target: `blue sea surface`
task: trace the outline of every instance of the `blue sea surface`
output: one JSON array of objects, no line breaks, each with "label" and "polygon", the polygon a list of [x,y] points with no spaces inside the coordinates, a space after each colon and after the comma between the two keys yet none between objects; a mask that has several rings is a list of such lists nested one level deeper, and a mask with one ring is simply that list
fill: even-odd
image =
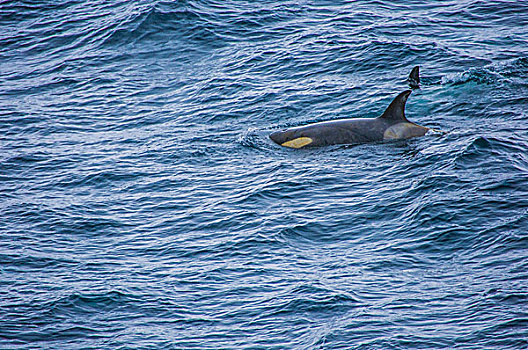
[{"label": "blue sea surface", "polygon": [[[262,0],[186,0],[168,1],[76,0],[46,1],[0,1],[0,349],[528,349],[528,1]],[[267,136],[275,130],[335,119],[379,116],[397,94],[408,88],[406,77],[414,66],[421,66],[422,84],[408,99],[406,113],[411,122],[444,131],[409,140],[295,150],[277,146]]]}]

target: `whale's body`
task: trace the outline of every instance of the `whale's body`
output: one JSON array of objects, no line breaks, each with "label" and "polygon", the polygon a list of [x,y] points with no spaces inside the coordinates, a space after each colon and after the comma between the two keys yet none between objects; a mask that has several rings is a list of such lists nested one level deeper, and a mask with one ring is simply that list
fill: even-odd
[{"label": "whale's body", "polygon": [[406,90],[398,95],[392,102],[381,116],[374,118],[366,118],[344,119],[317,123],[275,132],[269,136],[276,143],[282,146],[293,148],[314,147],[341,144],[356,144],[387,140],[402,139],[406,139],[425,135],[430,129],[413,123],[407,120],[405,116],[405,104],[409,95],[411,94],[411,90]]}]

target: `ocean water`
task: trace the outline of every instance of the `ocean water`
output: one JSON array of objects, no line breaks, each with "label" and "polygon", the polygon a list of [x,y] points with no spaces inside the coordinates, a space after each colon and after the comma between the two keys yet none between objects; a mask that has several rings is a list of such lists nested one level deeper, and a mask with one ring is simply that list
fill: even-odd
[{"label": "ocean water", "polygon": [[[0,1],[0,349],[528,349],[528,3],[524,1],[334,1],[316,0],[42,1]],[[277,129],[334,119],[378,116],[398,93],[407,88],[406,77],[415,65],[421,66],[422,85],[407,101],[407,117],[414,122],[447,132],[404,141],[296,150],[276,146],[267,136]]]}]

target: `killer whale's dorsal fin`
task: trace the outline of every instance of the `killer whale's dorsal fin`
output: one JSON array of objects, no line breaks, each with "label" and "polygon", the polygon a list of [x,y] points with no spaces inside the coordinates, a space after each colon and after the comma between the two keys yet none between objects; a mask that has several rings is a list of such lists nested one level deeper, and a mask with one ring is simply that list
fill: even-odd
[{"label": "killer whale's dorsal fin", "polygon": [[405,106],[408,96],[411,94],[412,90],[406,90],[398,95],[390,104],[385,111],[379,118],[393,121],[397,121],[406,122],[408,121],[405,116]]},{"label": "killer whale's dorsal fin", "polygon": [[420,87],[420,81],[419,70],[419,66],[415,66],[412,70],[407,80],[409,84],[409,85],[412,89],[416,89]]}]

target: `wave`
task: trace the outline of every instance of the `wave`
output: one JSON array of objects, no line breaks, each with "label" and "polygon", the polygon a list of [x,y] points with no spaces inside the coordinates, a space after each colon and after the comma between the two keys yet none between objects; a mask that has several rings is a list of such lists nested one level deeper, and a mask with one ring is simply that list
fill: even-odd
[{"label": "wave", "polygon": [[117,27],[107,34],[102,44],[104,46],[112,47],[135,43],[142,41],[150,41],[155,42],[157,46],[162,46],[175,40],[180,42],[200,44],[200,47],[217,47],[222,46],[224,41],[221,36],[217,34],[214,24],[208,18],[207,14],[198,12],[191,7],[179,2],[175,4],[170,2],[160,2],[151,7],[138,12],[118,24]]},{"label": "wave", "polygon": [[338,314],[346,313],[353,309],[360,307],[364,305],[363,301],[357,296],[350,292],[333,290],[321,285],[304,285],[300,284],[290,289],[284,294],[267,301],[266,304],[273,305],[261,310],[255,320],[266,319],[275,316],[291,314],[294,315],[300,312],[304,314],[322,313],[334,317]]},{"label": "wave", "polygon": [[[61,56],[62,60],[54,63],[59,65],[63,63],[64,58],[79,57],[89,59],[91,53],[98,53],[98,60],[104,59],[103,53],[114,58],[125,50],[126,54],[178,49],[183,50],[189,49],[196,50],[219,47],[223,45],[224,40],[218,35],[214,24],[207,13],[201,13],[184,2],[157,2],[153,4],[146,4],[139,2],[116,2],[108,4],[104,2],[82,3],[71,1],[57,6],[31,5],[31,11],[24,7],[24,18],[18,18],[13,14],[20,10],[16,5],[12,6],[3,3],[1,9],[7,13],[3,19],[7,26],[13,26],[14,30],[8,35],[0,36],[0,45],[5,53],[8,50],[24,55],[26,60],[30,58],[45,55],[48,59]],[[40,21],[35,21],[36,16]]]},{"label": "wave", "polygon": [[522,85],[527,87],[526,78],[528,78],[528,57],[520,57],[515,59],[504,62],[494,63],[488,66],[471,68],[461,73],[458,73],[442,77],[442,83],[444,84],[461,85],[469,82],[473,82],[481,84],[494,85]]}]

